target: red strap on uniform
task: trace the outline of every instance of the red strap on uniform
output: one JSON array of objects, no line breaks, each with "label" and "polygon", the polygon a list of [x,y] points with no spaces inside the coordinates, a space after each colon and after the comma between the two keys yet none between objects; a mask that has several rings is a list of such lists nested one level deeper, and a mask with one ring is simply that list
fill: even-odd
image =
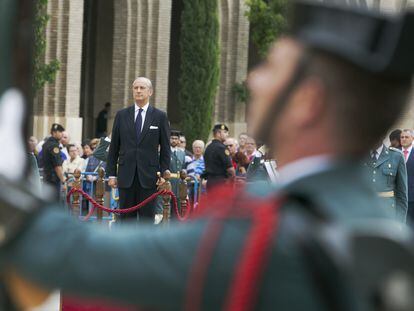
[{"label": "red strap on uniform", "polygon": [[207,272],[213,256],[215,247],[220,236],[223,227],[223,223],[222,219],[211,220],[211,223],[207,224],[207,228],[199,244],[199,250],[196,255],[195,262],[192,266],[190,272],[190,279],[189,279],[184,310],[189,311],[199,310],[201,309],[204,286]]},{"label": "red strap on uniform", "polygon": [[[253,201],[249,204],[245,199],[242,202],[244,206],[234,206],[234,192],[226,192],[226,199],[218,202],[221,206],[213,204],[212,208],[219,208],[219,212],[212,215],[208,220],[206,231],[202,237],[199,245],[199,249],[195,256],[194,263],[190,270],[190,275],[186,295],[186,299],[184,309],[188,311],[200,310],[202,305],[202,299],[206,276],[226,219],[241,218],[249,217],[252,221],[252,225],[247,238],[246,243],[242,251],[240,262],[236,266],[235,273],[225,303],[225,310],[234,311],[252,310],[254,308],[258,295],[259,284],[270,255],[272,242],[274,238],[278,223],[278,211],[281,204],[282,200],[275,201],[273,200],[269,201],[257,207],[257,202]],[[201,218],[209,213],[202,213]],[[221,196],[214,196],[217,198],[224,198]],[[225,194],[223,192],[214,194]]]},{"label": "red strap on uniform", "polygon": [[256,209],[253,214],[252,226],[242,253],[241,260],[238,262],[235,273],[225,305],[224,310],[233,311],[244,311],[253,310],[257,301],[260,286],[260,282],[269,259],[271,251],[272,242],[275,237],[274,233],[277,228],[279,218],[278,215],[278,208],[281,202],[277,202],[276,209],[274,204],[269,204]]}]

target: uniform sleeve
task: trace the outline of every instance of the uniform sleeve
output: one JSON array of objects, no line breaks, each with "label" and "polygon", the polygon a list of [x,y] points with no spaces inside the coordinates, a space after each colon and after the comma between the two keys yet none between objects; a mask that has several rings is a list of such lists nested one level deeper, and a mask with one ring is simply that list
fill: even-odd
[{"label": "uniform sleeve", "polygon": [[0,257],[6,265],[12,265],[21,276],[45,288],[53,289],[58,288],[71,296],[86,297],[91,300],[103,297],[133,305],[159,309],[182,309],[189,274],[205,225],[199,223],[189,223],[185,225],[172,225],[170,229],[156,228],[152,225],[136,227],[124,226],[110,232],[105,228],[78,222],[55,208],[43,211],[8,250],[7,254],[0,253]]},{"label": "uniform sleeve", "polygon": [[408,207],[408,196],[407,175],[407,171],[403,156],[400,154],[398,154],[398,168],[396,177],[395,198],[396,199],[397,219],[405,223]]},{"label": "uniform sleeve", "polygon": [[53,167],[55,167],[62,166],[63,160],[61,156],[61,154],[60,149],[58,145],[52,145],[51,148],[50,152],[51,156],[51,159]]},{"label": "uniform sleeve", "polygon": [[230,155],[229,150],[228,152],[227,148],[222,148],[219,153],[220,158],[223,164],[226,169],[233,167],[233,166]]}]

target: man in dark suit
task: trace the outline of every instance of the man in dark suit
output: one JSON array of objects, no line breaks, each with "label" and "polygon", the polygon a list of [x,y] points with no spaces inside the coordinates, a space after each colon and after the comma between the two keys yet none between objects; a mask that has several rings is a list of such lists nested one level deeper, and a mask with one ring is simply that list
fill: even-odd
[{"label": "man in dark suit", "polygon": [[402,151],[405,161],[407,170],[408,192],[408,206],[407,219],[407,223],[413,226],[414,222],[414,152],[412,152],[413,147],[412,146],[414,137],[413,136],[412,130],[408,129],[404,129],[401,134],[401,139]]},{"label": "man in dark suit", "polygon": [[[135,104],[117,112],[114,122],[107,164],[107,174],[109,178],[109,185],[113,187],[118,186],[120,195],[120,207],[124,209],[131,207],[142,201],[156,192],[157,172],[168,170],[170,162],[170,146],[169,142],[170,136],[169,122],[166,113],[149,105],[149,100],[153,92],[151,80],[140,76],[133,82],[133,93]],[[139,217],[154,221],[155,212],[153,204],[149,204],[138,210]],[[137,213],[121,215],[121,219],[137,218]]]}]

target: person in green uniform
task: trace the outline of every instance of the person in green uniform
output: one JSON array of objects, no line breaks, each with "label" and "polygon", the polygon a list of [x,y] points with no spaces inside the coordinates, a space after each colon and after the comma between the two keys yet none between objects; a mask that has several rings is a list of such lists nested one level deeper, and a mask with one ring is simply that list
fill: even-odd
[{"label": "person in green uniform", "polygon": [[59,124],[52,124],[51,131],[50,130],[51,135],[42,146],[42,154],[44,169],[44,181],[55,188],[57,194],[61,191],[61,187],[64,187],[65,179],[62,166],[63,162],[60,152],[59,140],[61,139],[64,128]]},{"label": "person in green uniform", "polygon": [[[174,173],[178,173],[185,168],[185,152],[179,147],[180,143],[180,131],[176,130],[171,130],[170,135],[170,143],[171,149],[170,164],[169,168],[170,172]],[[179,198],[179,184],[180,180],[177,178],[173,178],[169,181],[171,182],[172,190],[177,198]],[[171,217],[175,219],[175,211],[171,210]]]},{"label": "person in green uniform", "polygon": [[388,148],[382,144],[377,148],[371,150],[369,159],[365,163],[368,169],[370,178],[375,190],[382,199],[389,209],[395,216],[398,220],[405,223],[408,209],[408,198],[407,171],[403,156],[401,151],[393,147]]},{"label": "person in green uniform", "polygon": [[224,124],[216,124],[213,129],[213,139],[206,149],[204,154],[205,166],[205,171],[204,176],[207,177],[207,191],[212,191],[210,190],[218,185],[224,184],[228,180],[232,180],[235,176],[235,170],[232,163],[230,153],[228,149],[224,143],[228,136],[228,127]]},{"label": "person in green uniform", "polygon": [[[360,163],[406,108],[414,70],[413,15],[392,16],[320,2],[294,1],[292,30],[289,36],[278,41],[263,64],[250,74],[248,81],[252,100],[249,115],[249,127],[255,137],[269,146],[278,160],[280,184],[275,187],[255,184],[243,192],[235,193],[227,187],[217,187],[194,220],[183,225],[171,224],[167,230],[154,230],[153,226],[123,227],[111,233],[83,224],[52,208],[45,208],[46,203],[31,194],[20,184],[8,183],[0,190],[2,238],[0,246],[0,263],[6,275],[6,287],[13,298],[21,289],[15,282],[19,278],[48,290],[59,288],[68,294],[85,298],[112,300],[145,309],[170,310],[359,310],[360,302],[367,307],[362,310],[382,310],[380,291],[358,291],[360,283],[347,282],[347,278],[336,275],[330,265],[314,266],[324,258],[315,244],[306,244],[312,233],[318,233],[321,226],[308,227],[318,219],[337,229],[328,234],[333,240],[342,229],[354,229],[372,222],[380,224],[393,217],[382,205],[366,176],[366,170]],[[369,270],[365,275],[374,280],[368,284],[381,286],[383,277]],[[9,199],[5,192],[10,188],[21,194],[18,202]],[[339,257],[344,261],[352,254],[350,249]],[[401,293],[410,300],[411,291]],[[11,217],[20,221],[10,223]]]}]

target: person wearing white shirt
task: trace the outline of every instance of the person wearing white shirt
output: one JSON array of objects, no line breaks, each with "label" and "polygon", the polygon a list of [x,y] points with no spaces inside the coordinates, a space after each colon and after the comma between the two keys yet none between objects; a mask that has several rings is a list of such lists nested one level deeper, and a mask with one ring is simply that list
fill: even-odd
[{"label": "person wearing white shirt", "polygon": [[405,161],[407,170],[408,184],[408,206],[407,221],[412,227],[414,224],[414,155],[412,151],[413,147],[412,146],[414,138],[413,135],[413,131],[410,129],[404,129],[401,134],[401,139],[402,151]]},{"label": "person wearing white shirt", "polygon": [[72,175],[75,171],[78,168],[81,172],[83,169],[86,161],[79,156],[77,147],[75,145],[69,144],[67,147],[68,155],[69,153],[69,158],[64,161],[62,165],[64,174],[68,175]]},{"label": "person wearing white shirt", "polygon": [[[157,191],[157,172],[163,173],[170,167],[170,132],[169,123],[166,113],[149,104],[153,91],[152,83],[148,78],[138,77],[133,83],[132,90],[135,103],[132,105],[117,112],[115,116],[107,162],[107,175],[109,179],[109,186],[114,187],[118,186],[120,197],[120,209],[127,208],[134,206]],[[137,211],[141,220],[147,220],[154,221],[155,213],[154,205],[150,203]],[[125,221],[126,218],[137,219],[137,212],[122,215],[118,218]]]}]

